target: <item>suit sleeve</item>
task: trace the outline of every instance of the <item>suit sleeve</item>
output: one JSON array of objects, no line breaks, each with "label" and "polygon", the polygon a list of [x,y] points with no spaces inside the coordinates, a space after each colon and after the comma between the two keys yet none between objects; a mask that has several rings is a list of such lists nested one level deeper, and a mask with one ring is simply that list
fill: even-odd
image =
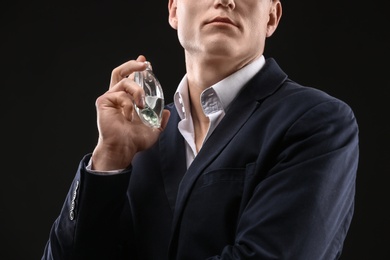
[{"label": "suit sleeve", "polygon": [[[230,246],[226,246],[220,256],[216,256],[208,259],[312,259],[321,260],[338,259],[352,219],[354,208],[356,174],[358,163],[358,127],[353,112],[345,103],[338,101],[329,101],[317,105],[301,116],[292,124],[286,132],[280,145],[277,149],[275,158],[264,180],[254,181],[255,185],[248,197],[246,206],[241,215],[237,228],[235,244]],[[263,169],[260,165],[253,165],[254,179],[259,175],[259,169]]]},{"label": "suit sleeve", "polygon": [[125,173],[106,176],[93,174],[86,171],[85,166],[89,159],[90,155],[86,155],[80,163],[78,170],[64,203],[60,214],[53,224],[49,235],[49,239],[45,247],[42,259],[62,259],[116,259],[121,257],[124,240],[123,232],[130,231],[128,227],[124,228],[121,220],[126,218],[130,221],[130,216],[123,217],[126,207],[127,200],[126,191],[128,186],[130,171],[123,172]]}]

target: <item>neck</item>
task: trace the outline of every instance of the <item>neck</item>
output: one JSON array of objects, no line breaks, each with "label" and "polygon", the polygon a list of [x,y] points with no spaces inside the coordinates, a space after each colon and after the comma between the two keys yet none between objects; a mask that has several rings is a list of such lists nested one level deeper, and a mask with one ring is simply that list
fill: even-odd
[{"label": "neck", "polygon": [[209,128],[210,119],[204,115],[200,100],[201,93],[207,88],[215,84],[243,67],[258,57],[253,57],[246,59],[233,58],[229,59],[225,57],[217,57],[210,58],[207,56],[191,55],[186,52],[186,68],[187,80],[189,91],[189,96],[191,104],[191,114],[192,116],[195,134],[195,142],[198,151]]},{"label": "neck", "polygon": [[192,55],[187,52],[185,53],[186,71],[189,88],[193,91],[189,95],[196,95],[198,99],[203,90],[213,85],[237,71],[262,55],[260,54],[254,57],[236,57],[228,58],[224,56],[210,57],[210,55]]}]

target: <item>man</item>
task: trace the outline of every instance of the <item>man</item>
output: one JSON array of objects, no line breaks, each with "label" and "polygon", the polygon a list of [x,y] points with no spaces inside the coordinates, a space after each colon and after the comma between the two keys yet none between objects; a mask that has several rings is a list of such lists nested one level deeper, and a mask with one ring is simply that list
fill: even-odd
[{"label": "man", "polygon": [[144,70],[146,58],[141,55],[135,60],[128,61],[113,70],[109,90],[96,100],[99,139],[94,151],[83,158],[61,212],[53,226],[42,259],[295,259],[338,259],[353,215],[356,173],[358,161],[358,129],[353,112],[345,103],[318,90],[302,86],[288,78],[274,60],[263,56],[265,41],[276,29],[283,12],[280,0],[168,0],[169,23],[177,31],[179,40],[185,51],[186,73],[178,87],[174,97],[174,103],[166,105],[160,129],[153,129],[143,124],[133,109],[133,102],[142,109],[144,92],[133,80],[134,72]]}]

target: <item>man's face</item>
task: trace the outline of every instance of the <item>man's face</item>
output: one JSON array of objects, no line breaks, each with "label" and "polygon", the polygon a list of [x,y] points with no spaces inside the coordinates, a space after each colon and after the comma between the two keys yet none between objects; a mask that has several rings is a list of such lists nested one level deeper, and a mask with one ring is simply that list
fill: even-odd
[{"label": "man's face", "polygon": [[252,59],[249,57],[260,56],[263,52],[265,39],[273,33],[277,26],[281,13],[280,3],[278,1],[266,0],[170,0],[169,6],[170,18],[169,20],[172,27],[177,29],[179,41],[189,55],[207,55],[207,58],[219,58]]}]

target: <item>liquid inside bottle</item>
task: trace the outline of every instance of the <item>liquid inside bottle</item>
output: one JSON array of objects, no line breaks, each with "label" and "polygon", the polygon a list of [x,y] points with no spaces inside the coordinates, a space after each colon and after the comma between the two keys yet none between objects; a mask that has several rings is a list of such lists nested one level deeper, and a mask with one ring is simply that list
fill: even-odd
[{"label": "liquid inside bottle", "polygon": [[164,98],[162,89],[160,84],[158,80],[153,73],[149,62],[145,62],[149,66],[143,71],[139,72],[135,72],[134,81],[138,84],[144,89],[145,95],[145,106],[142,110],[135,105],[135,110],[139,116],[142,121],[147,125],[153,128],[158,128],[161,126],[161,122],[162,112],[164,108]]}]

